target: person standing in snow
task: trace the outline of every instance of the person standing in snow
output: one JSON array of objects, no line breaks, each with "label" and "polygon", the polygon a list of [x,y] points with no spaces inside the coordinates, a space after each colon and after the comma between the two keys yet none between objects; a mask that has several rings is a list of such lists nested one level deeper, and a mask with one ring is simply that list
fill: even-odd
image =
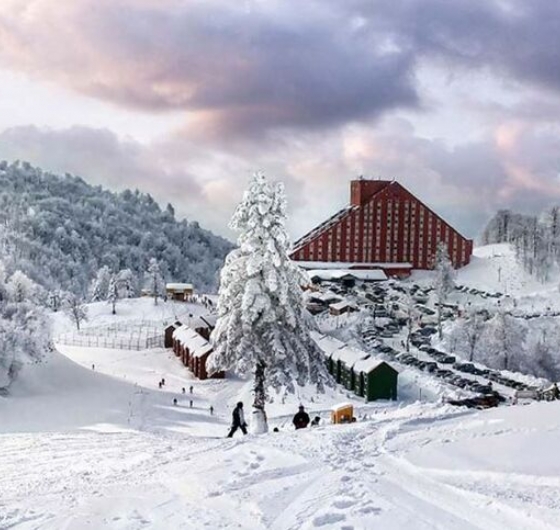
[{"label": "person standing in snow", "polygon": [[310,421],[310,417],[305,411],[303,405],[299,405],[299,412],[294,416],[293,421],[296,430],[307,427]]},{"label": "person standing in snow", "polygon": [[243,402],[238,402],[232,414],[232,425],[228,437],[233,437],[233,434],[240,428],[245,436],[247,433],[247,425],[244,419],[243,406]]}]

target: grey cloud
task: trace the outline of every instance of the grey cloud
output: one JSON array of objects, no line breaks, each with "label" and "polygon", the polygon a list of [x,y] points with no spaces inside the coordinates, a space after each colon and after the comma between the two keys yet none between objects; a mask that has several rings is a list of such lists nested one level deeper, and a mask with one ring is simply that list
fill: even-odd
[{"label": "grey cloud", "polygon": [[162,3],[161,8],[149,3],[74,1],[72,8],[58,9],[59,1],[43,0],[36,3],[32,16],[24,17],[0,6],[0,60],[14,68],[24,68],[34,75],[56,79],[81,92],[127,106],[155,111],[184,110],[198,114],[200,129],[222,134],[231,131],[254,133],[274,127],[323,127],[376,116],[389,109],[416,106],[418,102],[413,76],[414,56],[407,51],[386,48],[384,32],[365,31],[356,24],[351,14],[322,1],[273,3],[259,2],[233,3],[224,1],[210,2]]}]

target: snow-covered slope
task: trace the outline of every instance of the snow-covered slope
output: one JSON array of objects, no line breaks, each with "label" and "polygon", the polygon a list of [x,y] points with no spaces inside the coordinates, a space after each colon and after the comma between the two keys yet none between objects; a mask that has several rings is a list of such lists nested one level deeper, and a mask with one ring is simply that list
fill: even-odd
[{"label": "snow-covered slope", "polygon": [[[363,404],[356,401],[358,422],[351,425],[328,425],[328,406],[349,399],[344,392],[334,392],[312,402],[310,393],[268,407],[272,425],[281,432],[226,439],[232,404],[241,397],[248,403],[249,383],[238,379],[200,382],[193,379],[169,350],[124,351],[59,346],[48,362],[27,367],[7,398],[0,398],[0,528],[21,530],[144,529],[350,529],[552,530],[560,519],[560,483],[557,478],[556,449],[560,434],[560,403],[544,403],[475,413],[435,403]],[[323,418],[323,427],[293,432],[290,421],[299,399]],[[122,308],[120,319],[145,318],[151,310],[140,300]],[[107,305],[92,308],[93,324],[110,321]],[[57,317],[57,330],[64,330],[64,319]],[[157,384],[163,376],[167,382],[161,391]]]}]

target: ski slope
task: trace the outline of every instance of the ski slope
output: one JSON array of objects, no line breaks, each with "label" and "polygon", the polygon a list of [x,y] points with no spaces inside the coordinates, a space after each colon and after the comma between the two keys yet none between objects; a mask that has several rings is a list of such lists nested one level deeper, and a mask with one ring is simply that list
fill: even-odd
[{"label": "ski slope", "polygon": [[[271,426],[278,426],[281,432],[226,439],[232,407],[239,398],[250,404],[250,383],[238,378],[202,382],[194,380],[169,350],[128,351],[59,346],[44,363],[26,366],[8,398],[0,398],[0,528],[21,530],[144,529],[197,529],[296,530],[302,529],[465,530],[551,530],[560,527],[560,465],[557,454],[560,437],[560,403],[554,402],[473,412],[440,404],[436,401],[364,404],[356,400],[358,422],[350,425],[328,425],[328,409],[332,404],[353,399],[339,389],[317,398],[307,389],[284,402],[277,400],[268,409]],[[312,414],[322,415],[323,426],[295,432],[289,423],[300,399]],[[117,317],[123,319],[156,318],[146,300],[129,301]],[[93,325],[112,321],[105,304],[91,307]],[[54,327],[64,332],[70,324],[57,314]],[[167,381],[163,389],[157,387],[162,377]]]}]

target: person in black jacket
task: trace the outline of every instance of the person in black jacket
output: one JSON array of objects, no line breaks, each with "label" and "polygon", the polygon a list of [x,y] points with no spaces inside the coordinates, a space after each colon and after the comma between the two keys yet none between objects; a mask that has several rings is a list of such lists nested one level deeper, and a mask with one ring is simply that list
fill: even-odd
[{"label": "person in black jacket", "polygon": [[243,406],[243,402],[238,402],[237,405],[233,411],[232,416],[232,425],[228,437],[233,437],[233,434],[240,428],[245,436],[247,433],[247,425],[244,419]]},{"label": "person in black jacket", "polygon": [[293,422],[296,430],[307,427],[310,421],[309,415],[305,412],[304,408],[301,404],[299,407],[299,412],[294,415]]}]

